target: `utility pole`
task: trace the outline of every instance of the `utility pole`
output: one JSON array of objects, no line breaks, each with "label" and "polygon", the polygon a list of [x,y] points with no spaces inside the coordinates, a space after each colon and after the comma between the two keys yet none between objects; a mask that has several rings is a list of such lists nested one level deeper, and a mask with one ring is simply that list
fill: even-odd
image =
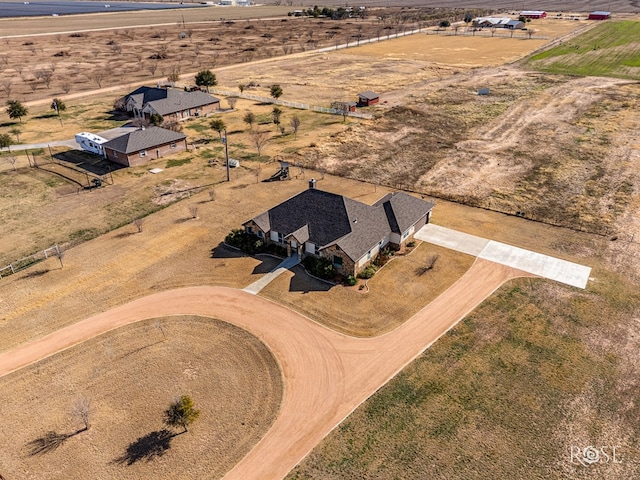
[{"label": "utility pole", "polygon": [[225,149],[226,167],[226,177],[228,183],[230,180],[230,167],[229,162],[228,145],[227,132],[225,128],[224,132],[224,136],[223,140],[225,145]]}]

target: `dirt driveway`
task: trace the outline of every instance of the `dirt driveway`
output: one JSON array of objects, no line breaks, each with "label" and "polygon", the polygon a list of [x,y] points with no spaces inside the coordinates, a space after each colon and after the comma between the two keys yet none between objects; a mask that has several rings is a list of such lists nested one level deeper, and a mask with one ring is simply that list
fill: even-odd
[{"label": "dirt driveway", "polygon": [[266,479],[282,478],[298,463],[334,428],[356,408],[506,281],[526,274],[520,271],[483,260],[477,260],[468,272],[443,294],[397,329],[385,335],[368,339],[349,337],[327,329],[295,312],[257,296],[238,290],[221,287],[194,287],[168,291],[142,298],[69,326],[35,341],[0,355],[0,376],[115,328],[144,319],[167,315],[188,314],[216,317],[252,332],[270,348],[280,363],[285,381],[285,394],[280,413],[269,431],[247,456],[226,475],[226,479]]}]

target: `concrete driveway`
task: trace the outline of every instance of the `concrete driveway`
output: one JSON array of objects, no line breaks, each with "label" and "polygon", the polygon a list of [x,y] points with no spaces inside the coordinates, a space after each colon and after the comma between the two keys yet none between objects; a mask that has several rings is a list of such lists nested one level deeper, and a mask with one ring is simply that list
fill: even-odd
[{"label": "concrete driveway", "polygon": [[415,234],[415,238],[507,266],[513,267],[535,275],[553,280],[579,288],[584,289],[589,279],[591,268],[578,264],[510,245],[457,231],[432,224],[427,224]]}]

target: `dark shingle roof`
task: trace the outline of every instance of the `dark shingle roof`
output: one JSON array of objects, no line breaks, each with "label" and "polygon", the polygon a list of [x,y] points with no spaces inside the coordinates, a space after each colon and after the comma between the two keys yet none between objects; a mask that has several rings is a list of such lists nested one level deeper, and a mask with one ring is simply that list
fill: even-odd
[{"label": "dark shingle roof", "polygon": [[351,230],[342,196],[315,189],[308,189],[274,207],[268,211],[270,229],[283,234],[285,236],[300,229],[306,225],[308,229],[309,241],[321,246],[328,244],[349,233]]},{"label": "dark shingle roof", "polygon": [[151,101],[157,100],[162,98],[166,98],[167,94],[167,89],[161,88],[151,87],[145,86],[141,86],[126,96],[125,99],[132,99],[138,109],[142,109],[145,104]]},{"label": "dark shingle roof", "polygon": [[137,109],[141,109],[147,105],[162,116],[192,108],[194,108],[221,102],[218,98],[201,91],[187,92],[178,89],[170,88],[159,88],[142,86],[135,90],[124,98],[134,100]]},{"label": "dark shingle roof", "polygon": [[433,208],[433,204],[403,193],[388,194],[373,205],[369,205],[338,195],[316,189],[308,189],[252,219],[263,231],[268,232],[272,230],[287,236],[292,235],[301,243],[309,241],[323,248],[336,244],[355,262],[373,248],[391,232],[402,233],[419,220]]},{"label": "dark shingle roof", "polygon": [[401,192],[394,192],[386,195],[376,202],[373,206],[382,206],[387,217],[392,232],[399,233],[404,232],[432,209],[434,204]]},{"label": "dark shingle roof", "polygon": [[358,96],[365,99],[370,100],[375,99],[379,97],[379,94],[376,93],[372,91],[364,91],[366,92],[359,93]]},{"label": "dark shingle roof", "polygon": [[111,140],[101,145],[104,148],[108,148],[115,151],[128,154],[156,147],[185,139],[185,135],[180,133],[158,127],[151,127],[141,130],[136,130]]}]

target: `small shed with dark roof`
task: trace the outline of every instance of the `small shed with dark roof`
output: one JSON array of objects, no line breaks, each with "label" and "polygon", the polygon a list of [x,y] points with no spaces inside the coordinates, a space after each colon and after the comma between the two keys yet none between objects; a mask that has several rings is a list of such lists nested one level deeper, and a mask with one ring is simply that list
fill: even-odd
[{"label": "small shed with dark roof", "polygon": [[401,248],[419,228],[428,222],[434,204],[401,192],[389,193],[371,206],[336,194],[315,189],[313,181],[309,188],[242,224],[248,233],[256,235],[267,243],[275,243],[286,247],[289,254],[297,254],[300,258],[311,255],[330,259],[338,271],[344,275],[355,275],[373,261],[384,247]]},{"label": "small shed with dark roof", "polygon": [[358,94],[358,106],[370,106],[379,103],[380,99],[380,95],[372,91],[366,91]]},{"label": "small shed with dark roof", "polygon": [[106,158],[114,162],[127,166],[135,166],[144,164],[151,160],[182,151],[187,149],[187,145],[186,136],[181,133],[158,127],[152,127],[148,128],[136,130],[111,140],[102,145]]}]

